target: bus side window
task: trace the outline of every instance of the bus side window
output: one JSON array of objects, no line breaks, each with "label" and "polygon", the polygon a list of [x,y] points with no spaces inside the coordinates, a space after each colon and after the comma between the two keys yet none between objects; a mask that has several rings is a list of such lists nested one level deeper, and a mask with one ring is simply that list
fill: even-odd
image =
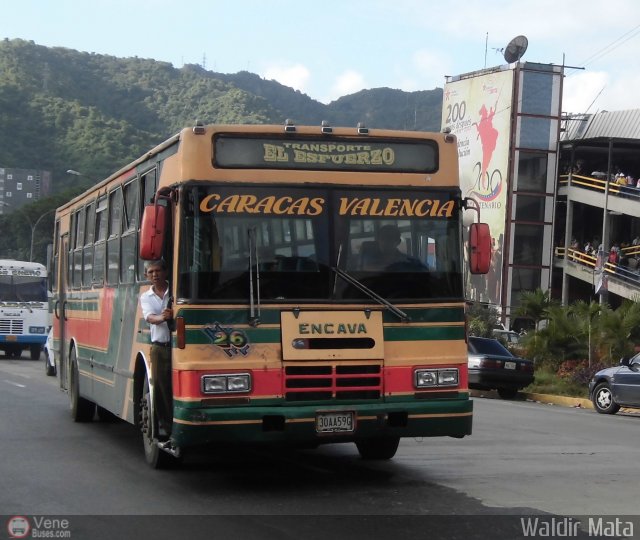
[{"label": "bus side window", "polygon": [[120,254],[120,232],[122,211],[123,199],[120,186],[110,193],[109,198],[109,226],[107,246],[107,285],[117,285],[119,280]]},{"label": "bus side window", "polygon": [[107,200],[107,196],[103,196],[97,201],[96,216],[94,255],[93,276],[92,281],[95,286],[102,286],[104,281],[105,263],[106,239],[108,225]]},{"label": "bus side window", "polygon": [[58,292],[58,273],[60,258],[60,240],[59,236],[60,226],[60,221],[59,219],[55,221],[54,229],[53,244],[52,260],[50,278],[50,288],[53,293]]},{"label": "bus side window", "polygon": [[120,263],[120,281],[123,283],[133,283],[135,278],[137,254],[136,242],[137,238],[138,214],[139,208],[138,199],[139,201],[138,182],[136,178],[124,186],[124,199],[122,225],[121,254]]},{"label": "bus side window", "polygon": [[73,288],[74,265],[73,256],[73,252],[75,241],[77,213],[72,213],[70,220],[70,237],[69,243],[67,247],[68,252],[67,257],[67,266],[66,270],[67,274],[66,282],[69,288]]},{"label": "bus side window", "polygon": [[83,250],[84,251],[82,277],[82,285],[85,287],[91,287],[92,283],[93,273],[94,245],[95,231],[95,201],[92,201],[86,208],[85,242]]},{"label": "bus side window", "polygon": [[[140,180],[140,189],[142,195],[140,201],[140,215],[142,215],[145,206],[151,204],[155,196],[157,183],[156,180],[156,170],[155,168],[141,175]],[[138,279],[141,281],[146,281],[144,266],[145,262],[143,259],[138,258]],[[139,219],[137,224],[138,232],[138,238],[140,231],[139,232],[140,221]]]}]

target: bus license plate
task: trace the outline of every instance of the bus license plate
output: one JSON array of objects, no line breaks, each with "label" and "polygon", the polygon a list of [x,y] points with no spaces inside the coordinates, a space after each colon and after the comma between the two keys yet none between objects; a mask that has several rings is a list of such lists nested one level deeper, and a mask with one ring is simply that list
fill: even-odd
[{"label": "bus license plate", "polygon": [[514,362],[509,361],[505,361],[504,366],[505,369],[515,370],[516,368],[516,363]]},{"label": "bus license plate", "polygon": [[355,416],[353,411],[340,411],[338,412],[320,412],[316,414],[316,431],[319,433],[340,433],[353,432],[355,423],[354,420]]}]

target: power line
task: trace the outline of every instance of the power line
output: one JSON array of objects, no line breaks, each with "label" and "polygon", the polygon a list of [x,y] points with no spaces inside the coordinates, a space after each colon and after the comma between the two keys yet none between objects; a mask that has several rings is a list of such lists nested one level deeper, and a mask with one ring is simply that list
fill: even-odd
[{"label": "power line", "polygon": [[603,48],[579,64],[585,66],[594,61],[602,57],[611,52],[626,42],[640,34],[640,25],[636,26],[618,38],[614,41]]}]

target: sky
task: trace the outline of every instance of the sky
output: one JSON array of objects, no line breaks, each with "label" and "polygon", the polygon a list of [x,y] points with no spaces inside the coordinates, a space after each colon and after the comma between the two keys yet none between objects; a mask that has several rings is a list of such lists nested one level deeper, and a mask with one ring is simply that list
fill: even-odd
[{"label": "sky", "polygon": [[447,75],[457,75],[505,64],[502,51],[515,36],[524,35],[529,40],[523,61],[567,66],[562,109],[566,114],[640,108],[640,0],[468,0],[446,1],[420,0],[184,0],[1,0],[0,38],[31,40],[37,44],[121,57],[138,57],[166,61],[179,68],[186,64],[199,64],[211,71],[226,73],[248,71],[279,82],[324,103],[366,89],[385,87],[410,91],[443,88]]}]

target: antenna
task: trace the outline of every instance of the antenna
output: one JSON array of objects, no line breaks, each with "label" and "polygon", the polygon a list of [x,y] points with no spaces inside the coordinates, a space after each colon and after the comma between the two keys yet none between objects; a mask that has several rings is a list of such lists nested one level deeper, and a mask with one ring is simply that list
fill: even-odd
[{"label": "antenna", "polygon": [[506,62],[510,64],[519,61],[526,51],[528,44],[528,39],[523,35],[519,35],[512,39],[509,43],[504,50],[504,57]]}]

